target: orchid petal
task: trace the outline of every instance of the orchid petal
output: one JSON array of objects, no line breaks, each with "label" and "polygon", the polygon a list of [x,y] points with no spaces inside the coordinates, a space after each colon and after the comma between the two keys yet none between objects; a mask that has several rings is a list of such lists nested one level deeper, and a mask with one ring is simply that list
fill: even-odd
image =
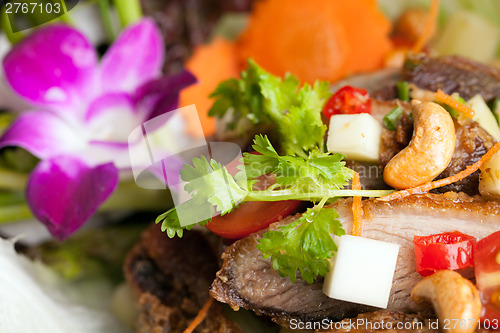
[{"label": "orchid petal", "polygon": [[86,38],[78,31],[68,26],[60,25],[51,25],[36,31],[12,49],[10,53],[4,58],[3,65],[6,77],[13,89],[25,99],[35,104],[62,107],[73,110],[80,110],[84,107],[83,103],[91,96],[97,67],[97,55],[94,48]]},{"label": "orchid petal", "polygon": [[0,139],[0,148],[8,146],[17,146],[25,149],[34,155],[42,159],[49,158],[56,155],[82,149],[87,145],[85,138],[78,134],[79,132],[67,122],[56,114],[48,111],[29,111],[21,114],[12,124]]},{"label": "orchid petal", "polygon": [[197,82],[196,78],[193,74],[186,70],[185,70],[177,74],[163,77],[146,83],[137,89],[135,96],[135,101],[145,109],[151,110],[146,120],[149,120],[170,111],[177,109],[179,105],[179,94],[181,90]]},{"label": "orchid petal", "polygon": [[152,19],[144,19],[126,29],[113,44],[104,56],[101,62],[101,77],[102,89],[105,91],[118,91],[131,92],[144,83],[160,75],[164,57],[164,46],[162,37],[160,31]]},{"label": "orchid petal", "polygon": [[118,183],[118,171],[112,163],[91,167],[79,159],[66,155],[42,161],[37,166],[30,176],[27,187],[27,201],[34,214],[48,229],[55,237],[61,240],[66,238],[82,226],[97,210],[100,205],[112,194]]},{"label": "orchid petal", "polygon": [[88,131],[91,139],[96,141],[127,142],[130,133],[142,120],[136,109],[130,96],[125,93],[111,93],[102,96],[95,100],[90,106],[85,119]]}]

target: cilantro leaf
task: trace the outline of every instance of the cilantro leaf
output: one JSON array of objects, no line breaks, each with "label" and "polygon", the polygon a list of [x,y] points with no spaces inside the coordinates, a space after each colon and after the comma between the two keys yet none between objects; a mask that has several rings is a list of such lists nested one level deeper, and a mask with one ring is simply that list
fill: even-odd
[{"label": "cilantro leaf", "polygon": [[[176,207],[171,209],[157,217],[155,223],[157,224],[161,223],[161,231],[166,232],[169,238],[177,236],[182,239],[184,230],[191,230],[197,223],[201,226],[208,224],[208,220],[197,221],[199,220],[200,213],[204,215],[209,214],[210,217],[213,213],[213,210],[211,205],[196,202],[193,198]],[[185,225],[181,225],[180,220],[177,213],[177,209],[181,209],[185,212],[192,212],[193,215],[187,217],[188,221],[185,221]]]},{"label": "cilantro leaf", "polygon": [[280,275],[284,277],[288,276],[291,281],[295,283],[298,270],[302,279],[312,284],[318,275],[324,276],[329,270],[329,263],[328,259],[332,257],[334,252],[337,251],[337,247],[331,236],[333,234],[340,236],[345,234],[341,224],[337,219],[339,216],[335,210],[331,209],[324,209],[320,206],[308,210],[298,219],[286,225],[282,226],[277,230],[271,230],[266,232],[258,242],[257,247],[263,254],[265,258],[271,258],[272,264],[274,269],[279,271]]},{"label": "cilantro leaf", "polygon": [[241,80],[230,79],[221,83],[211,95],[216,100],[208,115],[222,117],[231,109],[233,113],[233,120],[228,125],[229,129],[234,129],[241,119],[247,118],[255,125],[263,123],[273,123],[280,135],[281,149],[286,155],[297,155],[306,157],[309,152],[315,149],[324,150],[324,136],[327,127],[323,123],[321,117],[321,111],[324,104],[330,95],[328,82],[317,82],[312,86],[306,83],[301,87],[297,78],[292,75],[288,74],[282,79],[267,72],[259,67],[254,61],[249,60],[247,69],[241,75]]},{"label": "cilantro leaf", "polygon": [[181,180],[188,182],[185,186],[185,190],[191,194],[199,203],[207,202],[213,205],[223,215],[229,212],[240,202],[245,198],[248,192],[245,188],[240,187],[224,166],[214,160],[208,161],[203,155],[199,158],[193,158],[193,166],[186,165],[180,170]]},{"label": "cilantro leaf", "polygon": [[349,168],[345,167],[345,162],[342,161],[343,155],[339,154],[323,153],[316,149],[310,153],[307,157],[293,156],[280,156],[275,150],[267,137],[258,134],[255,138],[253,147],[260,155],[246,153],[244,156],[245,170],[248,177],[255,178],[267,173],[274,173],[276,176],[276,185],[269,190],[282,189],[286,189],[298,193],[312,193],[316,192],[320,193],[326,190],[338,190],[345,186],[350,178],[352,178],[352,172]]}]

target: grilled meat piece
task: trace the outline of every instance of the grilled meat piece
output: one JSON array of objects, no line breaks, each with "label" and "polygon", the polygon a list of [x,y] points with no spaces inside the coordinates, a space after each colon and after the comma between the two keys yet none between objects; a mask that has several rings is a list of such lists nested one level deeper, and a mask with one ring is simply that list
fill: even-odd
[{"label": "grilled meat piece", "polygon": [[[391,311],[414,311],[419,310],[410,298],[411,289],[421,278],[416,271],[412,238],[416,235],[427,235],[458,230],[478,238],[482,238],[500,229],[500,202],[486,201],[478,197],[470,197],[465,194],[449,192],[445,194],[421,194],[386,203],[372,199],[363,201],[364,219],[363,236],[401,245],[388,308]],[[271,317],[277,323],[290,327],[290,319],[308,322],[320,321],[324,319],[339,320],[375,309],[365,306],[331,299],[322,293],[322,279],[318,279],[315,283],[309,284],[299,279],[294,284],[287,278],[283,278],[272,267],[271,261],[263,258],[261,252],[255,247],[265,230],[251,235],[234,243],[223,255],[224,263],[211,287],[211,296],[235,308],[243,307]],[[345,230],[350,233],[352,225],[352,199],[342,199],[331,205],[338,213]],[[287,218],[270,226],[274,228],[291,222],[297,216]]]},{"label": "grilled meat piece", "polygon": [[404,80],[414,83],[418,87],[432,91],[436,91],[440,89],[449,94],[456,92],[462,97],[467,100],[479,93],[487,102],[500,95],[500,70],[483,64],[478,63],[466,58],[458,56],[454,56],[428,57],[423,54],[410,54],[407,58],[404,64],[402,76]]},{"label": "grilled meat piece", "polygon": [[[137,298],[139,314],[136,324],[136,330],[141,333],[154,332],[183,332],[199,311],[209,297],[208,290],[218,268],[217,259],[213,253],[210,245],[201,233],[194,231],[187,232],[182,239],[178,238],[169,239],[160,229],[160,225],[153,225],[144,232],[140,241],[128,255],[124,266],[126,279],[133,289]],[[221,304],[214,303],[204,321],[196,328],[195,332],[214,333],[239,333],[243,331],[223,314]]]}]

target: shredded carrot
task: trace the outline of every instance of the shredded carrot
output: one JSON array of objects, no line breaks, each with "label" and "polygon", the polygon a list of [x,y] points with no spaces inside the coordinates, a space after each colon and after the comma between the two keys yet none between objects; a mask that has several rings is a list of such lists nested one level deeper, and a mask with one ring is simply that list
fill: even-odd
[{"label": "shredded carrot", "polygon": [[[361,236],[362,234],[363,217],[362,216],[362,204],[360,196],[354,196],[353,199],[352,212],[353,210],[353,219],[352,236]],[[355,171],[352,181],[352,190],[361,190],[361,186],[359,174]]]},{"label": "shredded carrot", "polygon": [[439,10],[439,6],[440,0],[432,0],[432,2],[429,10],[429,14],[427,19],[425,28],[423,32],[419,37],[416,42],[413,46],[412,51],[416,53],[420,52],[423,48],[431,39],[436,30],[436,23],[438,15]]},{"label": "shredded carrot", "polygon": [[208,313],[208,311],[213,302],[214,298],[210,297],[209,298],[203,306],[202,308],[194,319],[190,324],[184,331],[183,333],[192,333],[196,328],[205,318]]},{"label": "shredded carrot", "polygon": [[490,159],[500,150],[500,142],[497,142],[487,153],[482,156],[480,160],[473,164],[469,166],[465,169],[454,175],[450,177],[444,178],[433,182],[429,182],[425,184],[412,188],[395,192],[393,193],[377,199],[385,202],[404,198],[410,195],[418,193],[424,193],[436,188],[452,184],[463,179],[467,177],[478,170]]},{"label": "shredded carrot", "polygon": [[455,109],[460,112],[465,116],[469,118],[473,118],[475,113],[475,111],[471,108],[464,104],[463,104],[456,100],[452,97],[446,94],[440,89],[439,89],[437,93],[435,95],[436,100],[437,100]]}]

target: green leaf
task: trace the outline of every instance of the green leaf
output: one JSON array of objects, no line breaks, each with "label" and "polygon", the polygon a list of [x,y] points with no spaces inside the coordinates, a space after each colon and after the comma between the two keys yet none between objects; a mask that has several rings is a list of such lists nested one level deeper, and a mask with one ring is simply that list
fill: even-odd
[{"label": "green leaf", "polygon": [[223,215],[229,212],[240,202],[245,198],[248,192],[246,189],[240,187],[224,166],[214,160],[208,161],[203,155],[202,157],[193,159],[193,166],[187,165],[180,171],[181,179],[186,182],[188,182],[185,186],[185,190],[190,193],[197,202],[207,202],[213,205]]},{"label": "green leaf", "polygon": [[321,111],[324,104],[330,95],[328,82],[317,82],[312,86],[305,83],[302,88],[297,78],[292,75],[288,74],[282,79],[265,71],[253,61],[249,60],[247,69],[242,73],[240,80],[230,79],[223,82],[219,85],[211,96],[216,99],[209,113],[212,116],[224,117],[228,111],[232,112],[232,120],[228,124],[229,129],[234,129],[243,118],[251,120],[254,125],[265,123],[271,123],[275,125],[277,131],[280,135],[281,150],[288,155],[297,155],[306,157],[309,152],[315,149],[324,150],[324,136],[327,127],[323,123],[321,117]]},{"label": "green leaf", "polygon": [[297,271],[300,271],[301,279],[311,283],[319,276],[324,276],[329,270],[329,263],[328,259],[333,257],[333,253],[337,251],[337,247],[330,234],[340,236],[346,233],[343,229],[341,223],[337,220],[339,216],[335,210],[331,209],[323,209],[320,207],[311,208],[298,219],[286,225],[279,227],[279,230],[271,230],[265,233],[259,241],[257,247],[263,254],[265,258],[271,258],[274,269],[279,271],[280,275],[284,277],[288,276],[292,282],[295,282],[297,277]]},{"label": "green leaf", "polygon": [[300,193],[311,193],[326,190],[337,190],[345,186],[347,182],[352,176],[352,170],[345,167],[345,162],[342,161],[343,155],[339,154],[323,153],[316,149],[306,157],[296,156],[279,156],[266,136],[257,135],[255,139],[253,148],[262,155],[249,154],[245,154],[244,159],[247,176],[254,178],[267,173],[274,173],[276,176],[276,182],[277,186],[271,187],[271,191],[279,188],[280,190],[287,189]]},{"label": "green leaf", "polygon": [[[213,208],[210,204],[197,202],[195,199],[190,199],[176,208],[175,207],[157,217],[155,223],[157,224],[161,223],[161,231],[166,232],[169,238],[174,238],[176,235],[182,239],[184,230],[191,230],[196,224],[203,226],[207,224],[208,220],[199,221],[199,216],[212,216],[213,212]],[[182,216],[187,220],[183,221],[185,225],[181,225],[177,212],[177,209],[181,209],[187,213],[191,213],[191,216]]]}]

